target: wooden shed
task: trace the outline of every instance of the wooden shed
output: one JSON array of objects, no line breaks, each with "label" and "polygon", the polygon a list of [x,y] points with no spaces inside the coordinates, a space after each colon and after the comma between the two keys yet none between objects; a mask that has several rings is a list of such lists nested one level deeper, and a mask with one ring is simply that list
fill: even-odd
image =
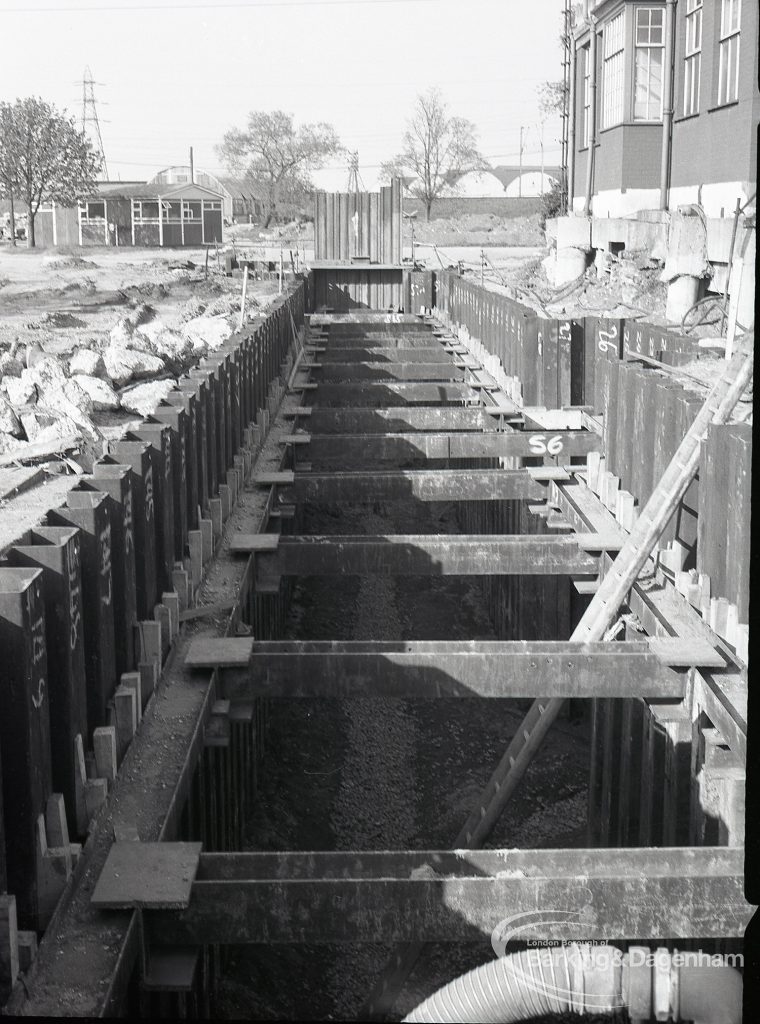
[{"label": "wooden shed", "polygon": [[198,184],[167,185],[110,183],[100,184],[97,194],[80,202],[77,208],[63,208],[54,204],[41,208],[36,221],[38,242],[42,247],[79,245],[130,246],[198,246],[222,241],[223,199],[221,194]]}]

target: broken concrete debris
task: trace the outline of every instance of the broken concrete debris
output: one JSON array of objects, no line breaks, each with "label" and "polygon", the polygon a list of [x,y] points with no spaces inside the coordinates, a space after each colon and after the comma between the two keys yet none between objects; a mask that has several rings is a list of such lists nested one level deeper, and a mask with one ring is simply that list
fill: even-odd
[{"label": "broken concrete debris", "polygon": [[175,380],[169,380],[159,380],[135,385],[124,390],[120,396],[121,407],[126,410],[137,413],[142,416],[149,416],[175,386]]}]

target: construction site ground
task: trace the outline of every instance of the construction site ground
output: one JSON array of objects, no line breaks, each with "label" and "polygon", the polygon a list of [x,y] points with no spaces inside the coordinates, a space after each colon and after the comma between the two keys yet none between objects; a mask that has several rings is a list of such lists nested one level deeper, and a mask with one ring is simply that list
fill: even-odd
[{"label": "construction site ground", "polygon": [[[145,415],[127,407],[138,386],[156,384],[155,394],[142,387],[141,400],[148,403],[162,399],[161,384],[168,388],[182,370],[200,359],[211,347],[203,338],[222,340],[234,331],[240,311],[241,276],[226,277],[223,263],[212,250],[207,271],[204,249],[153,249],[81,248],[73,250],[38,250],[0,245],[0,395],[6,415],[34,414],[43,424],[50,420],[44,435],[51,450],[49,456],[35,456],[28,430],[0,431],[0,549],[38,522],[47,510],[60,504],[78,472],[88,468],[86,445],[91,459],[106,442],[118,438]],[[69,435],[73,424],[60,408],[50,408],[43,392],[24,395],[25,405],[12,402],[28,368],[53,359],[67,380],[74,380],[72,358],[83,350],[102,354],[108,345],[150,349],[140,341],[139,326],[147,324],[155,341],[164,329],[172,339],[183,333],[188,343],[175,359],[154,360],[155,372],[142,372],[122,384],[110,379],[101,362],[97,375],[114,394],[113,408],[83,406],[73,428],[80,432],[83,446],[55,452],[56,430],[63,438]],[[264,312],[277,293],[278,281],[249,281],[246,313]]]}]

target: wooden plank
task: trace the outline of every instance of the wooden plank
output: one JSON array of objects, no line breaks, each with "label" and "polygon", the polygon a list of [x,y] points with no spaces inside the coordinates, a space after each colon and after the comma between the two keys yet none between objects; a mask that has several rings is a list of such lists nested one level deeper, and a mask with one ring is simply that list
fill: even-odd
[{"label": "wooden plank", "polygon": [[51,441],[27,443],[20,449],[0,455],[0,467],[7,467],[30,460],[48,458],[62,453],[71,451],[80,446],[82,439],[81,434],[68,434]]},{"label": "wooden plank", "polygon": [[723,668],[727,667],[726,659],[707,641],[697,641],[692,638],[670,637],[653,637],[648,640],[650,650],[665,664],[672,667],[686,667]]},{"label": "wooden plank", "polygon": [[252,481],[254,485],[261,486],[267,486],[280,485],[285,486],[294,484],[295,478],[295,473],[291,470],[284,470],[282,471],[262,471],[255,474]]},{"label": "wooden plank", "polygon": [[126,909],[131,908],[181,910],[190,906],[192,886],[197,873],[202,844],[198,842],[145,842],[126,841],[114,843],[110,849],[91,898],[92,905],[100,909]]},{"label": "wooden plank", "polygon": [[223,667],[236,668],[248,665],[253,648],[253,639],[249,637],[231,637],[215,638],[206,636],[191,641],[187,649],[184,664],[190,668],[212,668]]},{"label": "wooden plank", "polygon": [[725,429],[728,446],[728,483],[725,497],[727,508],[726,564],[727,568],[726,595],[737,606],[739,623],[749,623],[750,566],[752,463],[752,424],[732,424]]},{"label": "wooden plank", "polygon": [[280,535],[276,533],[236,533],[231,536],[229,543],[229,550],[232,552],[270,552],[276,550],[280,541]]}]

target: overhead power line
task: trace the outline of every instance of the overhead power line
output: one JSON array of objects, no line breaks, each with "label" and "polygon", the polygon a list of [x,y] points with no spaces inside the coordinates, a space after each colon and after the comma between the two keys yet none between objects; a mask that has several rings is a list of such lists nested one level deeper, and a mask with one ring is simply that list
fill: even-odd
[{"label": "overhead power line", "polygon": [[96,13],[103,11],[136,11],[143,10],[162,11],[189,10],[294,7],[349,6],[359,7],[363,6],[387,4],[437,4],[444,0],[312,0],[246,0],[237,3],[219,2],[210,3],[138,4],[133,5],[121,4],[89,6],[29,6],[6,8],[6,13],[69,13],[73,12]]}]

